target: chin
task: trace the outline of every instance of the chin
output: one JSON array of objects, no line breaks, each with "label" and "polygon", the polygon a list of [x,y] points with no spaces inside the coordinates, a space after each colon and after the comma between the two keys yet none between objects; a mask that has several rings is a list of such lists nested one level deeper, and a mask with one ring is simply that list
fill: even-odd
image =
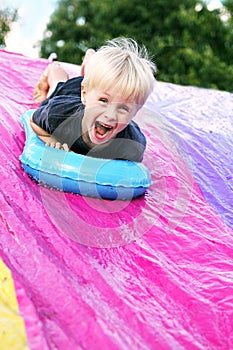
[{"label": "chin", "polygon": [[101,145],[105,144],[110,141],[109,139],[105,140],[102,140],[96,139],[92,141],[92,144],[98,146],[96,145]]}]

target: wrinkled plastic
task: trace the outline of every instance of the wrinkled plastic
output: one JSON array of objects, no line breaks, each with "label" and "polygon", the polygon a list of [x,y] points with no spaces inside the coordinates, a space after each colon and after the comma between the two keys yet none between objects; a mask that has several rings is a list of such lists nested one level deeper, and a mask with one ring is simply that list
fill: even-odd
[{"label": "wrinkled plastic", "polygon": [[[146,136],[148,144],[143,163],[150,169],[153,183],[144,197],[127,202],[99,200],[61,192],[38,185],[22,170],[19,158],[24,146],[25,136],[19,117],[27,110],[35,107],[31,96],[33,87],[47,62],[1,51],[0,56],[1,85],[0,96],[1,137],[0,141],[1,163],[1,180],[0,199],[2,216],[0,247],[1,255],[14,277],[20,310],[25,322],[30,349],[139,349],[231,349],[233,345],[233,279],[232,260],[233,250],[232,213],[232,166],[230,157],[232,150],[232,120],[233,100],[231,93],[178,86],[157,82],[153,94],[139,114],[137,120]],[[75,74],[76,66],[65,65]]]}]

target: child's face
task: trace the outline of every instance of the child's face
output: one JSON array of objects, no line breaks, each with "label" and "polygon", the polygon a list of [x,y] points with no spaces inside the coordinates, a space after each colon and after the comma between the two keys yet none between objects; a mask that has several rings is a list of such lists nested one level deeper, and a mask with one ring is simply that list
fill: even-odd
[{"label": "child's face", "polygon": [[104,143],[114,138],[122,130],[126,127],[137,112],[139,108],[135,102],[135,101],[130,98],[126,98],[112,88],[105,91],[101,89],[93,89],[86,91],[84,85],[82,88],[82,101],[85,106],[84,116],[82,122],[83,141],[90,147]]}]

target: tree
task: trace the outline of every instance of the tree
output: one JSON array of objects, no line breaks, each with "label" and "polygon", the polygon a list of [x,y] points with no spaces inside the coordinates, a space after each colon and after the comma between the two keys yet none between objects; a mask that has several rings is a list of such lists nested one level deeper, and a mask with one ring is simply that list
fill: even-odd
[{"label": "tree", "polygon": [[[221,10],[209,11],[204,0],[133,0],[60,0],[57,9],[53,14],[47,27],[44,38],[41,43],[41,57],[47,57],[51,51],[57,51],[60,60],[76,63],[80,63],[85,51],[88,47],[98,48],[108,39],[119,36],[126,36],[131,37],[147,47],[157,66],[157,79],[185,85],[193,85],[232,91],[233,69],[230,58],[232,57],[231,50],[233,37],[230,20],[223,22]],[[231,5],[233,0],[224,0]]]},{"label": "tree", "polygon": [[5,47],[5,38],[9,31],[10,31],[12,22],[16,21],[17,19],[17,10],[13,9],[6,8],[4,9],[0,9],[0,47]]}]

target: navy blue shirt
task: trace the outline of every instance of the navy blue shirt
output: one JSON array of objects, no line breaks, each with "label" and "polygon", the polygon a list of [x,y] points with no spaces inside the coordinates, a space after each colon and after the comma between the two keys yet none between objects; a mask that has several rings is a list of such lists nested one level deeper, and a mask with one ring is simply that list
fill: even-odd
[{"label": "navy blue shirt", "polygon": [[76,77],[64,82],[60,82],[53,93],[41,105],[33,114],[33,121],[44,130],[55,137],[60,143],[67,143],[70,149],[77,153],[94,157],[109,159],[124,159],[138,162],[142,161],[146,145],[146,140],[138,125],[132,120],[127,126],[127,127],[117,134],[115,139],[101,145],[97,145],[91,149],[84,143],[82,136],[82,130],[81,126],[85,108],[81,101],[81,83],[84,77]]}]

